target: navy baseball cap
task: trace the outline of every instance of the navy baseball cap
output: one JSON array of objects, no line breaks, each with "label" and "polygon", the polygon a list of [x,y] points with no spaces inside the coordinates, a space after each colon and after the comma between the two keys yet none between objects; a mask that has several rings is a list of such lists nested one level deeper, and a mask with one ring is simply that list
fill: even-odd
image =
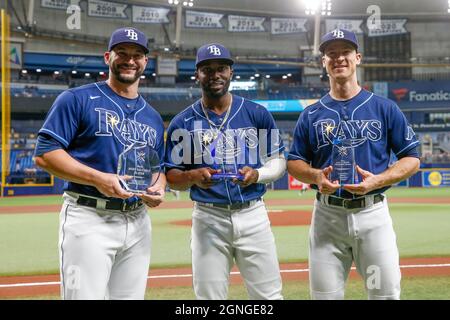
[{"label": "navy baseball cap", "polygon": [[200,64],[206,61],[211,60],[218,59],[225,60],[230,66],[234,64],[234,62],[232,58],[229,50],[222,45],[217,43],[208,44],[204,45],[197,50],[196,67]]},{"label": "navy baseball cap", "polygon": [[323,53],[324,53],[326,46],[333,41],[339,40],[346,41],[352,44],[355,48],[355,50],[358,50],[358,46],[359,46],[356,34],[353,32],[348,30],[342,29],[335,29],[326,34],[322,37],[320,46],[319,47],[319,51]]},{"label": "navy baseball cap", "polygon": [[129,27],[121,28],[114,31],[111,36],[108,48],[110,52],[113,48],[115,46],[122,43],[128,43],[135,44],[141,46],[146,54],[149,52],[148,45],[148,40],[143,32],[135,28]]}]

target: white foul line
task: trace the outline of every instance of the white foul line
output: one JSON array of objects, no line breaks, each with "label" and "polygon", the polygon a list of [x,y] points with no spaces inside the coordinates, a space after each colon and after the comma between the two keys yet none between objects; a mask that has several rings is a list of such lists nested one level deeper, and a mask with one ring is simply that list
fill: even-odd
[{"label": "white foul line", "polygon": [[[60,281],[56,281],[52,282],[39,282],[27,283],[5,284],[0,284],[0,288],[26,287],[41,286],[60,285]],[[401,265],[400,268],[435,268],[450,267],[450,264],[424,264],[420,265]],[[181,274],[177,275],[166,275],[152,276],[148,276],[147,279],[157,279],[180,278],[188,278],[192,277],[192,274]],[[280,270],[280,273],[295,273],[308,272],[310,269],[290,269],[286,270]],[[239,275],[241,272],[231,272],[230,275]],[[354,270],[357,268],[353,267],[350,269]]]}]

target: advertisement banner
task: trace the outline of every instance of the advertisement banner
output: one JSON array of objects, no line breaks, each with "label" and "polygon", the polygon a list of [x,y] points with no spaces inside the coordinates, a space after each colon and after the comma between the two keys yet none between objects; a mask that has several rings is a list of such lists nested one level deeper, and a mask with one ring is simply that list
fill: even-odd
[{"label": "advertisement banner", "polygon": [[219,29],[224,27],[220,21],[224,15],[216,13],[198,12],[196,11],[186,10],[185,21],[185,27],[190,28],[204,28]]},{"label": "advertisement banner", "polygon": [[443,81],[434,80],[436,81],[392,82],[389,82],[389,88],[388,97],[397,103],[401,108],[427,107],[435,107],[450,106],[450,81],[441,80]]},{"label": "advertisement banner", "polygon": [[265,18],[263,17],[240,16],[239,16],[233,15],[228,15],[228,32],[262,32],[266,31],[263,25]]},{"label": "advertisement banner", "polygon": [[309,188],[309,185],[297,180],[289,174],[288,175],[288,186],[289,190],[305,190]]},{"label": "advertisement banner", "polygon": [[94,17],[116,18],[127,19],[128,17],[124,12],[128,5],[126,4],[97,0],[88,0],[88,15]]},{"label": "advertisement banner", "polygon": [[259,104],[265,107],[268,111],[273,112],[300,112],[304,110],[308,106],[318,101],[315,99],[302,99],[300,100],[253,100],[254,102]]},{"label": "advertisement banner", "polygon": [[169,14],[170,9],[166,8],[161,8],[141,6],[133,5],[132,8],[132,21],[136,23],[169,23],[168,12]]},{"label": "advertisement banner", "polygon": [[450,170],[443,170],[435,169],[437,170],[423,171],[422,170],[423,180],[423,186],[426,187],[449,187],[450,185]]}]

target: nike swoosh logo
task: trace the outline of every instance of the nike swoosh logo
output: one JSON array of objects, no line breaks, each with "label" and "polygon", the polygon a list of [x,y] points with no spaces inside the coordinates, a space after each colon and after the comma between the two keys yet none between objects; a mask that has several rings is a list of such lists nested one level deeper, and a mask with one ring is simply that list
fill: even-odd
[{"label": "nike swoosh logo", "polygon": [[193,117],[185,118],[184,121],[186,122],[194,118],[196,116],[191,116]]},{"label": "nike swoosh logo", "polygon": [[96,99],[101,97],[99,96],[89,96],[90,99],[92,100]]}]

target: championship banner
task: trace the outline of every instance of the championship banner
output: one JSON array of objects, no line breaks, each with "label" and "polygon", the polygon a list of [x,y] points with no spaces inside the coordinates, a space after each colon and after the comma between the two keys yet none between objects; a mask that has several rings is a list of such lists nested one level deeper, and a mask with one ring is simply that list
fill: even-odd
[{"label": "championship banner", "polygon": [[271,34],[283,34],[302,33],[307,32],[305,24],[306,24],[307,20],[308,19],[294,18],[271,18]]},{"label": "championship banner", "polygon": [[201,12],[186,10],[185,21],[185,27],[192,28],[214,28],[219,29],[224,27],[220,21],[224,15],[222,14],[213,13]]},{"label": "championship banner", "polygon": [[178,76],[178,59],[173,57],[168,57],[158,56],[157,59],[156,72],[158,76]]},{"label": "championship banner", "polygon": [[263,25],[265,18],[263,17],[240,16],[239,16],[233,15],[228,15],[228,32],[264,32],[266,31]]},{"label": "championship banner", "polygon": [[132,8],[132,22],[139,23],[170,23],[169,19],[167,16],[170,10],[167,8],[163,8],[149,7],[133,5]]},{"label": "championship banner", "polygon": [[10,68],[19,70],[22,69],[23,65],[23,45],[22,43],[14,42],[10,42]]},{"label": "championship banner", "polygon": [[327,33],[335,29],[343,29],[351,31],[355,33],[356,34],[363,34],[363,30],[360,27],[363,22],[363,20],[331,19],[326,19],[326,33]]},{"label": "championship banner", "polygon": [[41,7],[53,9],[66,10],[67,10],[67,7],[71,5],[79,5],[80,0],[41,0]]},{"label": "championship banner", "polygon": [[126,4],[116,3],[107,1],[95,0],[88,0],[88,15],[95,17],[116,18],[127,19],[128,17],[124,12],[128,5]]},{"label": "championship banner", "polygon": [[380,28],[376,29],[371,29],[369,28],[368,36],[371,37],[379,36],[383,36],[408,33],[406,32],[408,31],[404,27],[407,21],[407,19],[394,19],[390,20],[381,20],[381,23]]}]

